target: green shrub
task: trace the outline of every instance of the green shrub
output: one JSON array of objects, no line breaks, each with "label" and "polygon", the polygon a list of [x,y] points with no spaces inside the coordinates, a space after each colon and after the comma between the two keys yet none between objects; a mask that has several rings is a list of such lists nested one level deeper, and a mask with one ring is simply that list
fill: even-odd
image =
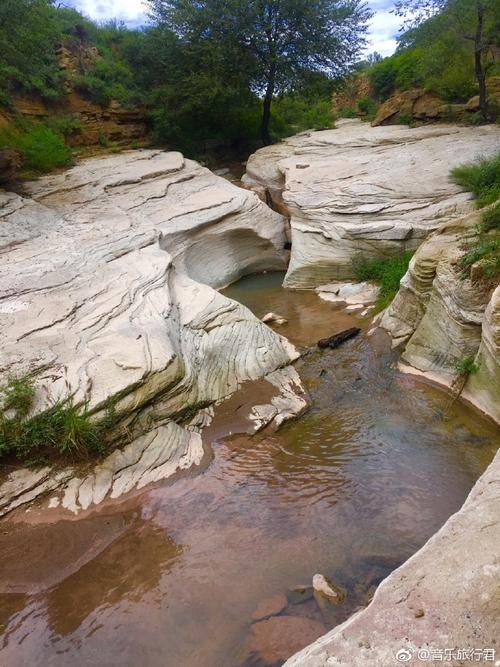
[{"label": "green shrub", "polygon": [[461,376],[467,376],[478,373],[480,367],[476,364],[473,356],[469,355],[463,358],[456,363],[455,368],[456,372]]},{"label": "green shrub", "polygon": [[389,258],[369,260],[360,259],[354,262],[354,271],[356,279],[360,281],[370,281],[380,284],[380,295],[377,304],[377,309],[381,310],[387,306],[393,299],[399,289],[401,280],[407,271],[411,259],[414,253],[413,251],[406,251],[397,256]]},{"label": "green shrub", "polygon": [[451,175],[452,180],[463,188],[472,192],[476,198],[478,208],[481,208],[497,201],[500,197],[500,152],[492,158],[485,158],[473,163],[469,163],[458,167],[452,170]]},{"label": "green shrub", "polygon": [[83,97],[94,103],[99,105],[104,108],[108,107],[111,101],[111,94],[109,88],[104,81],[95,76],[88,74],[80,74],[75,77],[73,83],[74,89]]},{"label": "green shrub", "polygon": [[411,126],[415,123],[415,120],[412,114],[398,114],[397,119],[397,121],[399,124]]},{"label": "green shrub", "polygon": [[359,112],[363,115],[369,120],[373,119],[375,117],[377,110],[377,105],[370,97],[365,97],[358,100],[357,104]]},{"label": "green shrub", "polygon": [[35,392],[33,379],[28,376],[19,378],[11,377],[0,391],[0,458],[10,458],[29,463],[39,462],[61,457],[68,460],[77,460],[104,453],[107,447],[106,436],[116,424],[116,417],[113,404],[109,405],[104,419],[98,421],[92,420],[86,407],[79,411],[71,396],[65,400],[56,402],[43,412],[30,417]]},{"label": "green shrub", "polygon": [[488,232],[494,230],[500,230],[500,202],[497,202],[494,206],[483,211],[481,218],[481,223],[480,228],[482,232]]},{"label": "green shrub", "polygon": [[368,72],[368,77],[371,89],[371,91],[375,98],[382,102],[388,98],[394,91],[396,86],[397,69],[393,58],[387,58],[372,66]]},{"label": "green shrub", "polygon": [[44,173],[58,167],[72,165],[72,152],[64,142],[63,137],[44,125],[38,124],[15,127],[11,126],[0,131],[0,146],[21,150],[24,156],[24,164],[27,169],[40,173]]},{"label": "green shrub", "polygon": [[106,135],[104,131],[100,129],[98,137],[98,142],[101,147],[108,147],[108,140]]},{"label": "green shrub", "polygon": [[344,118],[356,118],[359,116],[358,115],[355,110],[350,107],[343,107],[338,110],[338,113],[339,117]]},{"label": "green shrub", "polygon": [[318,130],[331,128],[334,124],[334,117],[331,108],[331,103],[329,99],[317,99],[313,100],[307,99],[299,95],[290,95],[280,96],[274,103],[272,112],[273,116],[272,127],[275,135],[279,138],[309,129],[314,129]]},{"label": "green shrub", "polygon": [[65,137],[81,134],[82,130],[81,120],[71,115],[65,115],[63,116],[57,116],[46,121],[48,126],[48,127],[58,134],[59,134]]}]

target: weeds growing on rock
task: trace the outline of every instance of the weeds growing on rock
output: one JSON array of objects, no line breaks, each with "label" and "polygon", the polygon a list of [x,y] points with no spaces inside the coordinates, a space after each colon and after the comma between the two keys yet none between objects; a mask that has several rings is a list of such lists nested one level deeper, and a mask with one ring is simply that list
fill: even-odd
[{"label": "weeds growing on rock", "polygon": [[475,195],[478,208],[488,207],[481,213],[481,221],[473,240],[466,246],[464,255],[460,258],[459,263],[464,278],[496,282],[500,276],[500,152],[494,157],[458,167],[451,172],[451,177],[456,183],[469,190]]},{"label": "weeds growing on rock", "polygon": [[475,374],[479,371],[479,365],[475,363],[475,359],[472,355],[468,355],[463,358],[456,363],[455,368],[456,371],[459,376],[467,376]]},{"label": "weeds growing on rock", "polygon": [[99,421],[92,419],[86,406],[81,409],[75,405],[73,397],[54,402],[46,411],[30,416],[35,394],[34,378],[27,376],[18,378],[12,376],[0,391],[0,459],[9,458],[27,463],[36,463],[60,457],[71,461],[82,460],[94,455],[102,455],[107,449],[107,434],[116,424],[116,417],[114,405],[110,403],[107,408],[105,417]]},{"label": "weeds growing on rock", "polygon": [[354,263],[354,271],[356,279],[360,281],[369,281],[374,282],[380,285],[380,294],[376,306],[377,311],[382,310],[390,304],[399,289],[401,279],[407,271],[411,259],[413,255],[413,251],[406,251],[399,255],[389,258],[370,260],[366,261],[362,259]]},{"label": "weeds growing on rock", "polygon": [[492,158],[485,158],[474,163],[470,163],[457,167],[451,171],[451,177],[454,182],[475,195],[477,208],[482,208],[497,201],[500,197],[500,152]]}]

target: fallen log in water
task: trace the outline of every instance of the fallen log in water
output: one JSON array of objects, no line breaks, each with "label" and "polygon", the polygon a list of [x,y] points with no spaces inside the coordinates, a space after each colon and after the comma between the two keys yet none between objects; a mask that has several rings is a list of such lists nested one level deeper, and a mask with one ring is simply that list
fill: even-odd
[{"label": "fallen log in water", "polygon": [[357,336],[362,330],[354,327],[338,333],[328,338],[323,339],[318,341],[318,347],[323,348],[328,348],[335,349],[348,340]]}]

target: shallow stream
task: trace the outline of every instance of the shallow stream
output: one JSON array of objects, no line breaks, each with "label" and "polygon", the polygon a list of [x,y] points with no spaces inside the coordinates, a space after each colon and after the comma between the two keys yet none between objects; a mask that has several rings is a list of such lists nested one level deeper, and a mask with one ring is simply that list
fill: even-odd
[{"label": "shallow stream", "polygon": [[[469,490],[491,460],[498,445],[498,430],[460,402],[452,405],[447,395],[395,370],[395,358],[384,336],[367,337],[364,333],[337,350],[321,352],[314,348],[296,365],[313,402],[307,414],[275,433],[266,430],[253,437],[237,432],[238,407],[252,387],[245,387],[219,413],[211,430],[213,459],[201,473],[194,473],[113,504],[106,504],[83,519],[26,524],[11,520],[1,524],[0,621],[2,627],[1,666],[44,666],[239,667],[276,665],[367,603],[379,582],[420,547],[463,502]],[[259,316],[273,310],[290,321],[277,329],[302,348],[361,321],[312,294],[281,289],[282,273],[245,278],[224,293],[248,306]],[[347,595],[340,606],[316,603],[309,586],[316,572],[329,576]]]}]

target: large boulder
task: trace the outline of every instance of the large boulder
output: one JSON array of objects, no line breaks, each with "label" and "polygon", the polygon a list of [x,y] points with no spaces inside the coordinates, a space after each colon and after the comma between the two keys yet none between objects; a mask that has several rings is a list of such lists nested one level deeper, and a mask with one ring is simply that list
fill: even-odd
[{"label": "large boulder", "polygon": [[414,89],[406,91],[397,92],[385,101],[379,108],[372,124],[374,126],[395,122],[400,117],[410,117],[420,121],[434,121],[446,115],[448,111],[448,106],[434,93],[421,89]]},{"label": "large boulder", "polygon": [[494,125],[472,128],[445,125],[415,128],[388,126],[373,128],[357,119],[338,122],[338,129],[304,133],[258,151],[250,157],[244,179],[248,187],[267,190],[269,197],[280,205],[285,204],[291,219],[292,253],[285,284],[291,287],[312,288],[337,280],[354,278],[353,263],[359,260],[391,256],[407,249],[416,249],[428,235],[442,224],[460,217],[473,208],[472,198],[449,180],[450,169],[474,157],[494,154],[500,148],[500,128]]},{"label": "large boulder", "polygon": [[138,443],[105,465],[106,489],[128,488],[127,484],[118,481],[120,470],[136,464],[135,482],[157,478],[159,465],[166,473],[200,457],[200,443],[180,427],[165,425],[231,394],[241,382],[260,378],[298,357],[294,347],[241,306],[214,290],[250,273],[266,269],[284,269],[286,262],[284,219],[264,205],[255,194],[235,186],[175,152],[133,151],[100,159],[90,159],[64,173],[46,177],[25,186],[26,196],[0,191],[2,222],[0,229],[0,357],[1,379],[37,370],[36,411],[71,394],[98,416],[112,398],[116,403],[116,412]]}]

